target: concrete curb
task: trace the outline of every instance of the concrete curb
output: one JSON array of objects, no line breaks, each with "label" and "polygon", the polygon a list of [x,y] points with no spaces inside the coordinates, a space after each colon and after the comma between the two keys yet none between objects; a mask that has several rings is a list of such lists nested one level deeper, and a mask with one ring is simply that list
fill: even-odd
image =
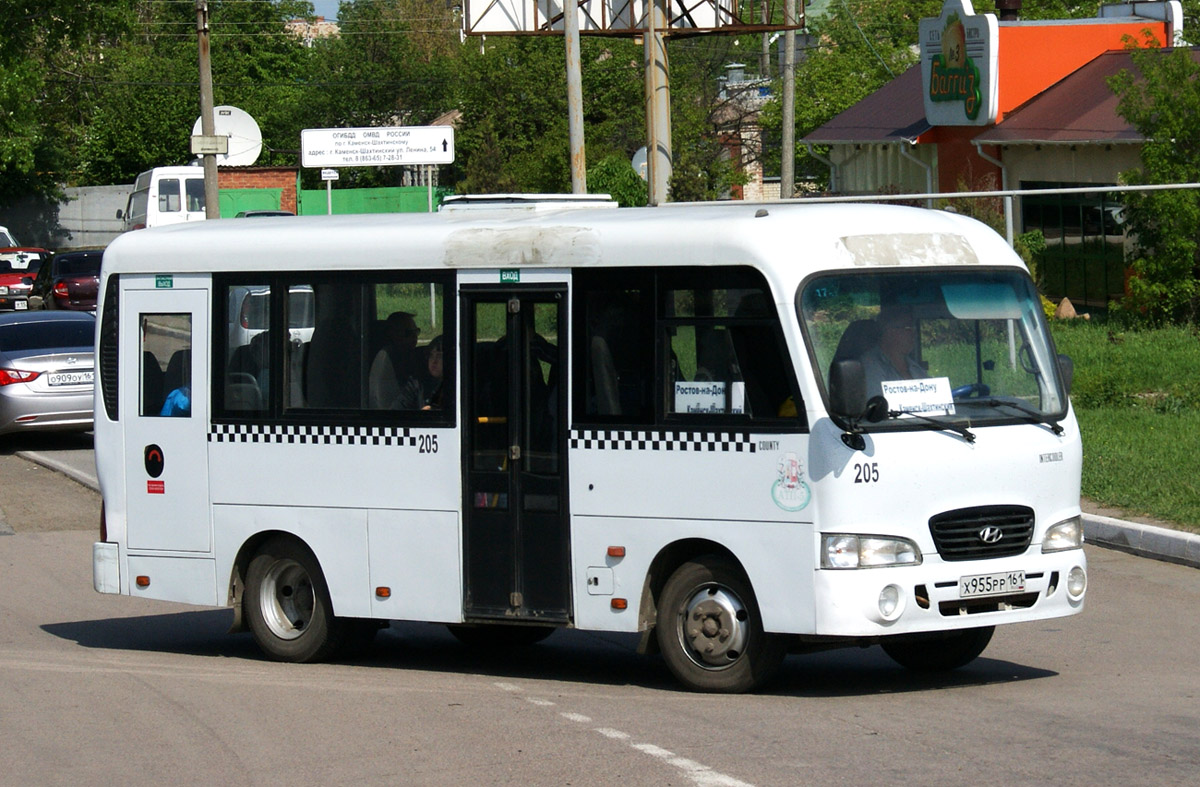
[{"label": "concrete curb", "polygon": [[1159,560],[1200,568],[1200,534],[1135,523],[1103,516],[1084,513],[1083,518],[1085,542]]},{"label": "concrete curb", "polygon": [[[1086,542],[1154,559],[1200,568],[1200,534],[1135,523],[1109,517],[1084,513],[1082,517]],[[53,456],[31,451],[20,451],[17,455],[67,476],[93,491],[100,492],[97,478],[57,460]],[[0,534],[11,534],[11,530],[0,510]]]},{"label": "concrete curb", "polygon": [[60,461],[52,456],[32,451],[17,451],[17,456],[55,471],[68,477],[80,484],[98,493],[101,491],[96,477]]}]

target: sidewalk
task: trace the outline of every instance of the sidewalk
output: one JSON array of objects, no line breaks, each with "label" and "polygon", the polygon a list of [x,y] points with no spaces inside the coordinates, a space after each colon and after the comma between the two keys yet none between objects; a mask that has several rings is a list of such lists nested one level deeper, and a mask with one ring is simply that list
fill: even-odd
[{"label": "sidewalk", "polygon": [[[1085,542],[1154,559],[1200,568],[1200,534],[1133,522],[1096,514],[1083,513]],[[16,455],[63,474],[88,488],[99,493],[98,481],[94,475],[81,471],[43,452],[22,451]],[[0,512],[0,534],[12,532]]]},{"label": "sidewalk", "polygon": [[1144,524],[1135,523],[1100,515],[1083,513],[1085,542],[1132,553],[1141,556],[1200,568],[1200,534]]}]

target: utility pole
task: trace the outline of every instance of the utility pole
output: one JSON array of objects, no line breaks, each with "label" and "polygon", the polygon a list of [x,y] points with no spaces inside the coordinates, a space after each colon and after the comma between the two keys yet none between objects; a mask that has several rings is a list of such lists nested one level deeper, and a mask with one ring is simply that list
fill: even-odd
[{"label": "utility pole", "polygon": [[569,112],[568,122],[570,153],[572,194],[587,194],[585,141],[582,106],[580,36],[578,14],[578,0],[569,0],[564,6],[564,20],[568,106]]},{"label": "utility pole", "polygon": [[[197,23],[199,58],[201,131],[202,136],[210,138],[214,136],[215,132],[213,86],[211,69],[210,32],[207,0],[195,0],[197,15]],[[220,218],[216,153],[202,153],[205,190],[205,207],[207,220]]]},{"label": "utility pole", "polygon": [[796,21],[796,0],[784,0],[784,24],[788,27],[785,34],[783,77],[781,161],[781,179],[780,198],[785,199],[793,198],[795,191],[795,47],[796,38],[794,26]]},{"label": "utility pole", "polygon": [[645,76],[646,123],[647,127],[648,205],[657,205],[667,201],[669,183],[672,170],[670,100],[667,56],[665,45],[666,16],[664,10],[665,0],[646,0]]}]

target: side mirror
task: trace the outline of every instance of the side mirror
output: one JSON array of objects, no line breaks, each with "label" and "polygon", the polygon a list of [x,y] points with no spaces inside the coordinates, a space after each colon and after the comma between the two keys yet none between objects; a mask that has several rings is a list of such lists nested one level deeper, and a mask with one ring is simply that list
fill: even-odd
[{"label": "side mirror", "polygon": [[33,281],[33,278],[29,276],[25,276],[21,278],[21,285],[32,285]]},{"label": "side mirror", "polygon": [[848,420],[860,420],[867,410],[867,402],[865,372],[860,361],[854,360],[842,360],[831,363],[829,383],[830,411],[832,415]]},{"label": "side mirror", "polygon": [[1072,360],[1068,355],[1060,354],[1057,357],[1059,368],[1068,397],[1072,389],[1074,365]]},{"label": "side mirror", "polygon": [[28,299],[28,309],[40,309],[43,305],[43,300],[42,296],[36,295],[31,295]]},{"label": "side mirror", "polygon": [[119,208],[116,210],[115,217],[117,219],[123,219],[123,210]]}]

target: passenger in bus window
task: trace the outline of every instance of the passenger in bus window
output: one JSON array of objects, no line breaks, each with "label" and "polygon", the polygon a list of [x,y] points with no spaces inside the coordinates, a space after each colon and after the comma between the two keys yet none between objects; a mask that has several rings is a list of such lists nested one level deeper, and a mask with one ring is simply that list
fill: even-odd
[{"label": "passenger in bus window", "polygon": [[864,352],[860,358],[863,365],[868,397],[882,394],[882,382],[922,378],[927,376],[926,371],[912,355],[916,347],[916,328],[912,308],[905,306],[890,306],[882,308],[878,319],[879,335],[876,345]]},{"label": "passenger in bus window", "polygon": [[399,394],[396,405],[398,409],[412,410],[417,409],[426,410],[442,408],[442,385],[444,373],[442,336],[437,336],[425,349],[425,368],[408,379]]},{"label": "passenger in bus window", "polygon": [[385,326],[385,343],[373,360],[369,375],[369,408],[374,409],[405,409],[398,400],[409,380],[421,372],[420,360],[416,348],[420,330],[416,324],[414,315],[406,312],[394,312],[387,318]]}]

